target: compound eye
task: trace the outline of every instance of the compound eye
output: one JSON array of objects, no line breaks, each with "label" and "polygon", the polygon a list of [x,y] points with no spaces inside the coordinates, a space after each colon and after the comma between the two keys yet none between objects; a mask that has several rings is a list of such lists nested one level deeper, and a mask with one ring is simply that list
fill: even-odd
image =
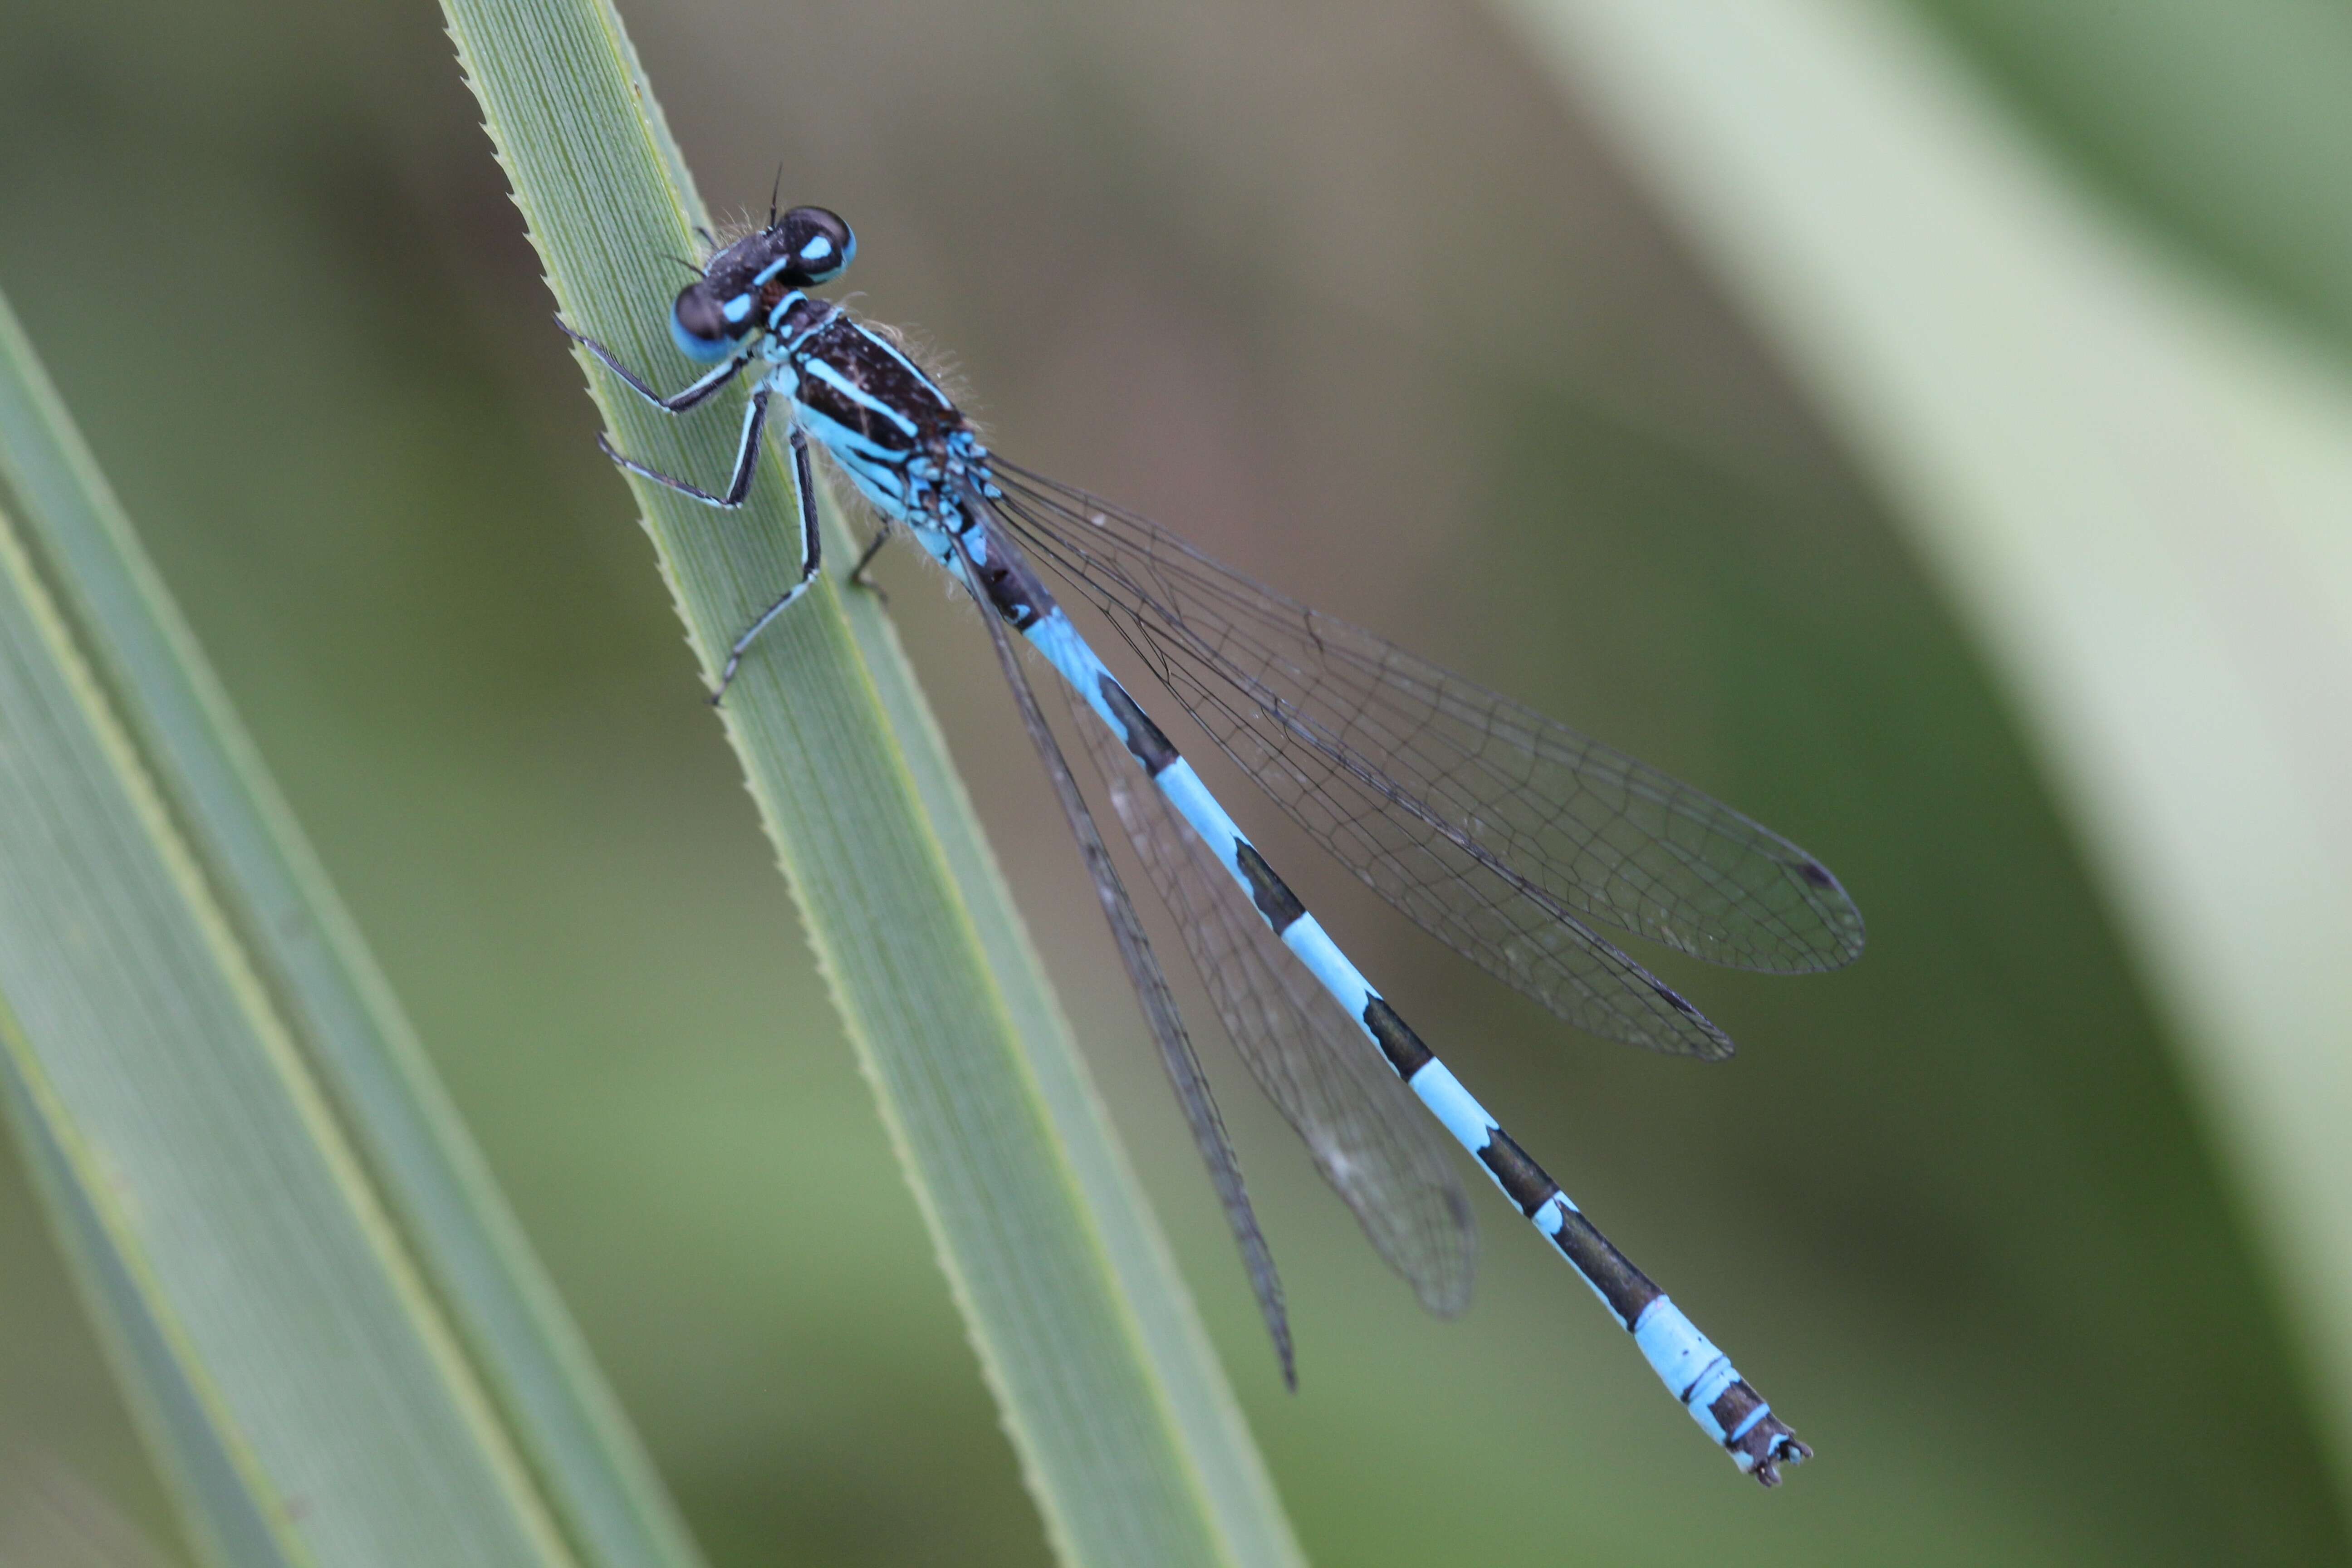
[{"label": "compound eye", "polygon": [[804,205],[788,211],[782,222],[786,254],[791,259],[793,274],[808,285],[823,284],[839,274],[853,260],[856,246],[855,235],[844,219],[826,208]]},{"label": "compound eye", "polygon": [[754,299],[748,293],[722,301],[708,282],[696,282],[681,290],[674,304],[672,323],[673,338],[679,349],[691,359],[708,363],[724,359],[731,353],[735,342],[751,325]]}]

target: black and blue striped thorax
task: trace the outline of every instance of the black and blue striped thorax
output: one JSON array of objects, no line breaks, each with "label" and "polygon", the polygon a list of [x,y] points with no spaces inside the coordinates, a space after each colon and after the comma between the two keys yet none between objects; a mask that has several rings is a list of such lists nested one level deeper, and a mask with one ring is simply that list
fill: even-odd
[{"label": "black and blue striped thorax", "polygon": [[896,343],[836,306],[795,291],[782,297],[772,310],[761,354],[772,366],[765,384],[793,400],[796,425],[826,449],[884,517],[908,526],[921,544],[951,571],[966,576],[977,593],[1013,627],[1025,633],[1054,609],[1053,596],[1020,553],[982,528],[972,498],[983,504],[1003,497],[989,467],[989,453],[953,401]]},{"label": "black and blue striped thorax", "polygon": [[794,290],[781,297],[771,310],[762,356],[772,365],[767,384],[793,401],[802,428],[828,450],[885,515],[916,528],[955,524],[958,498],[967,483],[989,491],[988,453],[953,401],[899,347],[833,304]]}]

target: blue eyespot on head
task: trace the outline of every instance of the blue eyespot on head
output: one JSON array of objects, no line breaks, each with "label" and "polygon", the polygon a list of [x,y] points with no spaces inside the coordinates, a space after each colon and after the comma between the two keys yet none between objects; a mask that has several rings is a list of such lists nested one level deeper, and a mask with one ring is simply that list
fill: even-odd
[{"label": "blue eyespot on head", "polygon": [[856,242],[853,230],[838,215],[819,206],[803,206],[791,209],[771,231],[779,242],[779,258],[786,262],[783,273],[798,287],[816,286],[831,280],[847,267],[856,255]]},{"label": "blue eyespot on head", "polygon": [[756,295],[746,289],[722,300],[709,279],[688,285],[677,296],[670,322],[674,342],[683,353],[698,362],[711,363],[729,357],[738,340],[752,326]]}]

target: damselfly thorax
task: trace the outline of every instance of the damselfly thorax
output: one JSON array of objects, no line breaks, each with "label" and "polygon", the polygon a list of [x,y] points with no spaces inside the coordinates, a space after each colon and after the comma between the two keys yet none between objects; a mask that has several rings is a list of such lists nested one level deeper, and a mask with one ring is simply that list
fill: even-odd
[{"label": "damselfly thorax", "polygon": [[988,484],[985,452],[960,411],[903,351],[833,304],[794,291],[777,303],[762,356],[773,365],[767,384],[793,400],[806,433],[834,455],[867,499],[889,519],[919,528],[949,525],[963,482]]}]

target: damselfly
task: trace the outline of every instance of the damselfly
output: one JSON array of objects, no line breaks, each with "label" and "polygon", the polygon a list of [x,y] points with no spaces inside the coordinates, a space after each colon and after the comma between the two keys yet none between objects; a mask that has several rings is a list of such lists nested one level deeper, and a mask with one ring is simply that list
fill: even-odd
[{"label": "damselfly", "polygon": [[1028,731],[1054,784],[1241,1250],[1287,1383],[1297,1381],[1282,1291],[1225,1132],[1160,968],[1013,647],[1017,632],[1062,676],[1118,816],[1172,912],[1237,1049],[1385,1258],[1441,1316],[1465,1306],[1475,1244],[1472,1216],[1435,1129],[1450,1133],[1588,1283],[1705,1432],[1766,1486],[1811,1452],[1664,1292],[1619,1252],[1467,1090],[1345,956],[1083,637],[1038,570],[1094,607],[1223,752],[1300,826],[1408,918],[1580,1028],[1656,1050],[1720,1059],[1732,1042],[1696,1009],[1594,929],[1602,923],[1735,968],[1802,973],[1850,963],[1864,944],[1861,916],[1830,872],[1801,848],[1668,775],[1228,569],[1150,521],[1004,460],[986,448],[946,395],[896,343],[806,291],[836,279],[856,254],[853,231],[829,210],[799,206],[719,250],[675,300],[670,327],[681,353],[715,369],[667,397],[592,339],[571,334],[635,392],[673,415],[697,407],[759,360],[730,479],[714,493],[604,448],[628,472],[719,508],[738,507],[749,492],[772,403],[784,410],[803,531],[802,576],[730,648],[716,701],[759,634],[805,591],[821,567],[809,441],[822,445],[881,518],[853,583],[899,525],[976,596]]}]

